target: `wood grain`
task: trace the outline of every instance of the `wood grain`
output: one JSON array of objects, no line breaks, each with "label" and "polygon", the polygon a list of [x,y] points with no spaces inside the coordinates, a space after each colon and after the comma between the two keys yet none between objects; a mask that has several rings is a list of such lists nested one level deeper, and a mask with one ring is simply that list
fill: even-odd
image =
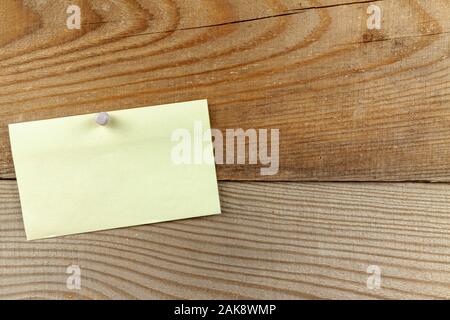
[{"label": "wood grain", "polygon": [[[3,0],[0,5],[0,155],[0,178],[15,178],[6,127],[8,123],[117,109],[209,98],[212,124],[216,128],[280,128],[280,172],[273,176],[261,176],[258,165],[223,165],[218,168],[219,179],[228,180],[268,179],[273,180],[407,180],[450,181],[450,128],[449,21],[450,3],[446,0],[387,0],[374,2],[337,0],[319,1],[267,0],[246,1],[146,0],[89,1],[81,0],[65,1]],[[67,3],[80,5],[83,13],[82,30],[68,30],[65,25]],[[383,15],[382,30],[374,32],[366,28],[367,8],[370,2],[381,6]]]},{"label": "wood grain", "polygon": [[[223,182],[219,184],[223,214],[218,216],[114,230],[41,241],[25,242],[16,181],[0,181],[0,298],[98,299],[115,298],[161,298],[286,299],[321,298],[340,299],[405,298],[424,299],[450,298],[450,186],[445,184],[383,183],[299,183]],[[81,269],[81,291],[66,289],[66,268],[70,265],[79,265]],[[381,289],[367,290],[367,268],[370,264],[381,267]]]}]

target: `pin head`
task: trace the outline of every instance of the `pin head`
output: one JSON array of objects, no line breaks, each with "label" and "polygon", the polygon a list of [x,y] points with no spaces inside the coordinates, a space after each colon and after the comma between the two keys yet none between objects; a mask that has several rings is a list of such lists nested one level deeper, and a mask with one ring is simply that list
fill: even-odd
[{"label": "pin head", "polygon": [[96,123],[102,126],[106,126],[109,121],[109,117],[108,113],[104,112],[100,112],[102,113],[97,114],[96,119]]}]

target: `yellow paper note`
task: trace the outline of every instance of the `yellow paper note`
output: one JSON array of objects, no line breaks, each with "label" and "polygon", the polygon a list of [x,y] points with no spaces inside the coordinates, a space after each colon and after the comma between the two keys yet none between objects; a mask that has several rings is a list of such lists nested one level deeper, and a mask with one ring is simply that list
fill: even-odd
[{"label": "yellow paper note", "polygon": [[[207,100],[189,102],[108,112],[111,120],[103,127],[95,122],[95,115],[85,115],[13,124],[9,125],[10,138],[19,191],[25,228],[28,240],[37,239],[180,219],[216,214],[220,213],[220,206],[214,161],[174,162],[174,149],[179,141],[174,141],[174,132],[188,133],[194,139],[199,126],[206,132],[200,142],[203,155],[213,159],[211,135],[207,134],[210,127]],[[192,145],[200,146],[194,141]]]}]

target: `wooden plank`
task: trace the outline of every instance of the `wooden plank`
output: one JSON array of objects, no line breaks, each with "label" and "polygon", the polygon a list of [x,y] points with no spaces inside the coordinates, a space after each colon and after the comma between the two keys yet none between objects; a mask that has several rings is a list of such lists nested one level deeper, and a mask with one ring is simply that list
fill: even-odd
[{"label": "wooden plank", "polygon": [[[425,298],[450,298],[450,186],[445,184],[383,183],[262,183],[220,182],[220,190],[223,214],[218,216],[86,234],[42,241],[26,242],[24,234],[16,185],[15,181],[0,181],[0,298],[63,298],[68,299],[93,298],[221,298],[225,299],[246,298],[297,298]],[[81,267],[81,290],[69,290],[66,286],[66,268],[72,264]],[[367,268],[373,264],[381,269],[381,289],[367,289]]]},{"label": "wooden plank", "polygon": [[[223,130],[230,128],[280,129],[279,174],[261,177],[259,165],[221,165],[218,169],[219,179],[242,180],[252,179],[285,180],[409,180],[450,181],[450,131],[449,18],[450,3],[446,0],[427,1],[423,0],[345,1],[302,1],[302,6],[296,1],[196,1],[181,0],[173,1],[123,0],[112,3],[103,1],[57,1],[47,2],[2,0],[1,9],[7,18],[1,20],[0,51],[0,177],[13,178],[14,174],[7,132],[7,123],[205,98],[210,100],[212,126]],[[82,30],[67,30],[65,8],[68,3],[81,5],[84,19]],[[382,29],[376,32],[366,30],[367,8],[370,2],[382,7]]]}]

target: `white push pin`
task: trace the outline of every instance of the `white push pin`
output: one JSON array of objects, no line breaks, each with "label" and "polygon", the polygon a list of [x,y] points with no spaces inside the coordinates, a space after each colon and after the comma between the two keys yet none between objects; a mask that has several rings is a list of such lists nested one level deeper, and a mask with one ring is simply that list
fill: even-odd
[{"label": "white push pin", "polygon": [[104,126],[108,124],[110,118],[108,113],[104,112],[100,112],[102,113],[97,114],[96,119],[96,123],[102,126]]}]

